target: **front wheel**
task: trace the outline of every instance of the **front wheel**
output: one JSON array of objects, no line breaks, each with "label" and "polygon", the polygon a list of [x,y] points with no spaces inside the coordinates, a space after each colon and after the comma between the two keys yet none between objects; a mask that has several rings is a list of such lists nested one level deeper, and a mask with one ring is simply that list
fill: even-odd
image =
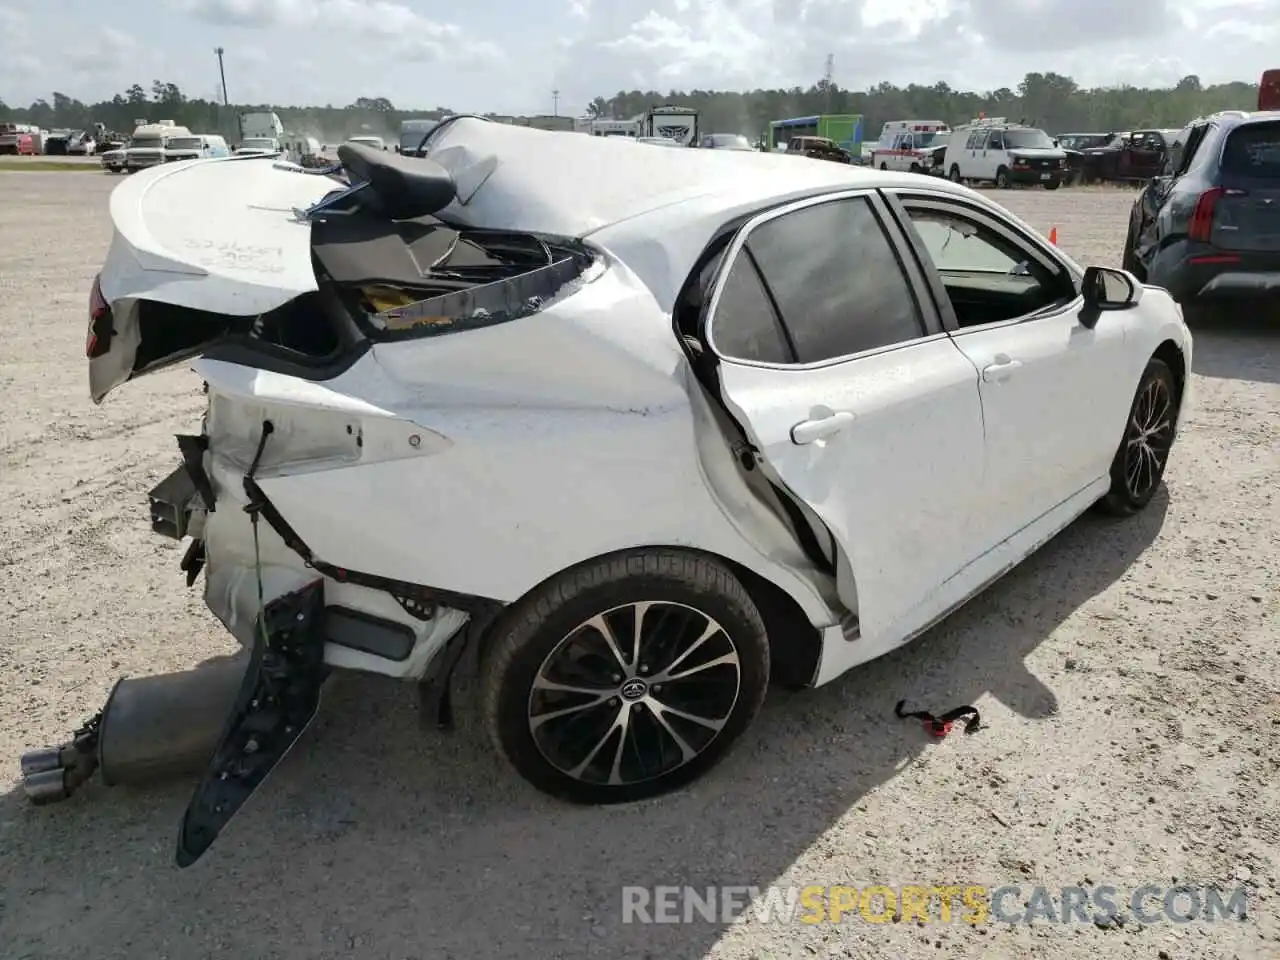
[{"label": "front wheel", "polygon": [[879,169],[882,171],[887,171],[887,163],[883,162],[881,162]]},{"label": "front wheel", "polygon": [[523,778],[541,791],[573,802],[595,804],[630,802],[669,792],[694,780],[721,760],[759,711],[769,679],[769,649],[761,615],[737,577],[718,560],[668,549],[639,549],[607,557],[557,575],[505,613],[484,668],[482,698],[485,722],[496,749]]},{"label": "front wheel", "polygon": [[1153,357],[1148,363],[1139,382],[1121,441],[1110,470],[1111,488],[1098,504],[1107,512],[1122,516],[1134,514],[1146,507],[1161,483],[1176,433],[1178,386],[1168,364]]},{"label": "front wheel", "polygon": [[962,180],[961,171],[958,165],[953,164],[949,172],[949,179],[955,183],[960,183]]},{"label": "front wheel", "polygon": [[1008,169],[1001,167],[997,170],[996,179],[996,186],[1000,189],[1010,189],[1012,185]]}]

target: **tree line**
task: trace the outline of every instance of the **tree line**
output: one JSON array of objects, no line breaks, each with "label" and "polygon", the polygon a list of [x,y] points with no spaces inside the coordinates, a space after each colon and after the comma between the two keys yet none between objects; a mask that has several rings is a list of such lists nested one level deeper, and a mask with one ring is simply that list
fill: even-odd
[{"label": "tree line", "polygon": [[[1119,87],[1083,88],[1068,76],[1051,73],[1028,73],[1016,87],[979,92],[955,90],[946,83],[896,85],[885,83],[858,92],[821,81],[807,88],[747,91],[622,91],[592,100],[586,112],[593,117],[627,119],[654,105],[670,103],[700,109],[702,130],[759,136],[772,120],[816,114],[863,114],[867,138],[874,139],[884,121],[907,118],[935,119],[955,125],[982,114],[1019,119],[1056,133],[1180,127],[1195,117],[1225,109],[1256,109],[1257,83],[1235,82],[1205,86],[1194,74],[1167,88]],[[170,119],[195,131],[236,136],[237,114],[254,109],[275,109],[287,131],[331,142],[362,133],[395,138],[401,119],[444,116],[457,111],[441,104],[429,109],[399,109],[384,97],[362,97],[345,106],[280,107],[262,104],[222,105],[215,101],[186,97],[176,84],[156,80],[148,90],[137,84],[105,101],[87,104],[59,92],[24,107],[7,106],[0,98],[0,119],[38,124],[44,128],[82,129],[100,121],[113,130],[129,133],[136,119]]]}]

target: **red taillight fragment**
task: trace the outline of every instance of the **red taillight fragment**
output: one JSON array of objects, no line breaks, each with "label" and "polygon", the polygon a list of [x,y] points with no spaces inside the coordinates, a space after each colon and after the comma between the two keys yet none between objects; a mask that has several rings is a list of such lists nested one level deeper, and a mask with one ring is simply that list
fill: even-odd
[{"label": "red taillight fragment", "polygon": [[1209,243],[1213,224],[1214,211],[1219,200],[1225,192],[1224,188],[1217,187],[1203,192],[1198,199],[1195,208],[1188,225],[1188,239]]},{"label": "red taillight fragment", "polygon": [[99,347],[100,322],[106,318],[109,326],[109,319],[110,307],[101,291],[100,276],[95,276],[89,298],[89,306],[90,320],[86,343],[86,356],[91,359],[98,356],[105,351],[106,346]]}]

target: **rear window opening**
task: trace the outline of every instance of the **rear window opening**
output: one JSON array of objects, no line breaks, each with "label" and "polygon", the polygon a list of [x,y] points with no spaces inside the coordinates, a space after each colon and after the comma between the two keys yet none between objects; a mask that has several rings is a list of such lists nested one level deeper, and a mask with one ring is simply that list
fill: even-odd
[{"label": "rear window opening", "polygon": [[459,228],[437,220],[399,221],[353,216],[312,223],[312,251],[319,288],[260,316],[231,316],[143,299],[136,304],[139,341],[130,375],[161,369],[200,355],[310,379],[328,379],[349,366],[374,343],[421,338],[486,327],[530,316],[591,278],[599,260],[586,246],[575,241],[523,233]]},{"label": "rear window opening", "polygon": [[1243,124],[1229,134],[1223,152],[1221,166],[1222,172],[1233,176],[1280,180],[1280,122]]},{"label": "rear window opening", "polygon": [[434,218],[394,221],[356,216],[314,222],[312,229],[312,253],[323,284],[334,288],[366,337],[376,341],[408,339],[488,326],[534,313],[573,282],[582,279],[596,259],[589,249],[577,241],[525,233],[456,227]]}]

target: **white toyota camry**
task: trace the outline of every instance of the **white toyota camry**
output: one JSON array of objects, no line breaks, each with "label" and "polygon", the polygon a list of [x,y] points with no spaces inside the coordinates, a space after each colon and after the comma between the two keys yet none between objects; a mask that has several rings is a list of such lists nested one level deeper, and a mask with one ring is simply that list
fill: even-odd
[{"label": "white toyota camry", "polygon": [[329,668],[348,668],[415,680],[447,720],[449,675],[465,650],[481,658],[483,715],[496,749],[535,787],[574,801],[605,803],[652,796],[693,780],[718,761],[758,714],[768,681],[817,686],[906,642],[974,595],[1095,504],[1121,514],[1142,510],[1158,490],[1185,404],[1193,341],[1173,299],[1120,270],[1081,266],[982,194],[942,180],[766,154],[699,150],[637,151],[632,143],[551,133],[462,117],[437,126],[421,159],[343,145],[343,181],[253,159],[214,159],[144,172],[118,186],[111,201],[115,238],[94,291],[88,350],[95,401],[130,378],[191,358],[209,396],[203,429],[179,440],[185,464],[151,494],[155,529],[191,543],[183,566],[192,582],[203,572],[206,604],[254,654],[184,824],[179,858],[195,859],[307,725]]}]

